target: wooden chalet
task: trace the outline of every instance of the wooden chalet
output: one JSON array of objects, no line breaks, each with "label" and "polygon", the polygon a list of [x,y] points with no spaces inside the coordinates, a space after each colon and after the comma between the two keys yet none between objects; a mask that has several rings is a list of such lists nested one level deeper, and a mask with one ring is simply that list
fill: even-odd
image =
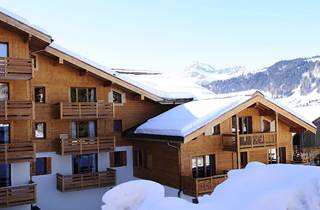
[{"label": "wooden chalet", "polygon": [[174,108],[149,120],[131,132],[127,133],[128,137],[132,138],[134,155],[134,175],[140,178],[153,180],[180,190],[186,195],[197,196],[212,192],[216,185],[224,181],[228,170],[245,167],[248,162],[257,161],[268,164],[281,163],[291,163],[293,159],[293,144],[292,133],[316,132],[315,125],[297,116],[286,108],[266,98],[259,91],[251,96],[211,99],[203,101],[192,101]]}]

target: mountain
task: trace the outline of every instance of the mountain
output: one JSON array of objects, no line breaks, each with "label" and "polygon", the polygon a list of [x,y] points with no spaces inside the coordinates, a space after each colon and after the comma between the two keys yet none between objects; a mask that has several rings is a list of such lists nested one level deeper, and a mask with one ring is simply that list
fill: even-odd
[{"label": "mountain", "polygon": [[280,61],[264,69],[252,70],[247,70],[245,67],[239,66],[221,69],[216,69],[209,65],[197,62],[189,66],[180,76],[187,77],[195,82],[217,94],[233,93],[257,89],[269,93],[274,98],[278,98],[284,101],[293,107],[301,107],[316,106],[320,108],[320,56],[316,56],[309,58],[300,58]]}]

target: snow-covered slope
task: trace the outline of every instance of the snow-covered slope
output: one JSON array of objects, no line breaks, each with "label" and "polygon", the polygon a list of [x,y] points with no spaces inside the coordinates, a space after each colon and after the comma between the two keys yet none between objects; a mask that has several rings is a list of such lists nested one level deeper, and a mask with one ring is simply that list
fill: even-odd
[{"label": "snow-covered slope", "polygon": [[199,204],[193,204],[177,197],[165,197],[163,187],[156,183],[142,180],[125,183],[117,186],[105,193],[102,200],[105,204],[102,206],[102,210],[200,210],[296,210],[320,210],[320,167],[284,164],[277,164],[265,165],[261,163],[252,162],[247,165],[245,169],[234,170],[228,171],[228,179],[217,187],[211,195],[205,196],[199,199]]}]

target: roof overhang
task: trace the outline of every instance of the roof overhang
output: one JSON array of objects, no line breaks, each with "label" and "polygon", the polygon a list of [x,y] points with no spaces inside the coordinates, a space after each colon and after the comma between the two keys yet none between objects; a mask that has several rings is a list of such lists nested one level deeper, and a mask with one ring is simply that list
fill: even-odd
[{"label": "roof overhang", "polygon": [[30,41],[30,45],[36,50],[43,49],[50,44],[53,40],[51,36],[39,30],[32,26],[20,21],[17,19],[7,14],[0,11],[0,23],[4,26],[6,26],[18,32],[19,32],[25,36],[26,41]]},{"label": "roof overhang", "polygon": [[267,99],[259,92],[257,92],[253,95],[254,96],[243,103],[233,109],[228,111],[229,112],[224,113],[204,126],[191,133],[185,137],[184,138],[184,142],[187,142],[201,135],[207,130],[218,124],[219,124],[226,120],[230,118],[234,115],[251,106],[257,103],[260,103],[271,109],[276,112],[280,115],[286,118],[300,126],[306,130],[311,132],[315,134],[317,129],[315,126],[307,122],[295,115],[289,112],[278,105]]}]

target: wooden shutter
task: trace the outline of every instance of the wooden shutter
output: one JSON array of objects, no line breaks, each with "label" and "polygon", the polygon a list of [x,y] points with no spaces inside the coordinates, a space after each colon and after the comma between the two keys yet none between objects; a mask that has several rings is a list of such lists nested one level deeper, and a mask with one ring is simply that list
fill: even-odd
[{"label": "wooden shutter", "polygon": [[36,161],[32,161],[30,165],[31,169],[31,173],[33,177],[34,176],[36,175]]},{"label": "wooden shutter", "polygon": [[46,157],[46,174],[51,174],[52,172],[52,164],[51,161],[52,163],[52,158],[50,157]]}]

